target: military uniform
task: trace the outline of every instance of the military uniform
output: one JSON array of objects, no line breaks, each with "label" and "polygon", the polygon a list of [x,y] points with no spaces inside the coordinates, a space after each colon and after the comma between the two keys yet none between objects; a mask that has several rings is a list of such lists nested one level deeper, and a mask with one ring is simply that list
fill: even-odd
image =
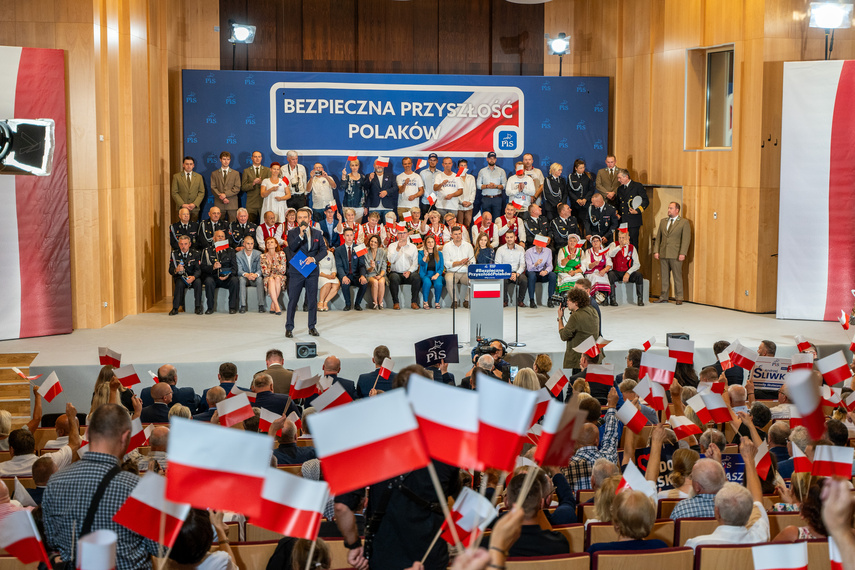
[{"label": "military uniform", "polygon": [[171,225],[169,233],[170,244],[173,249],[179,249],[178,238],[184,235],[188,236],[191,240],[191,248],[197,248],[196,241],[200,223],[191,221],[186,224],[182,224],[180,221]]},{"label": "military uniform", "polygon": [[212,246],[214,241],[214,233],[217,231],[223,231],[228,237],[229,231],[229,224],[221,219],[215,224],[211,219],[200,222],[196,238],[196,249],[203,250]]},{"label": "military uniform", "polygon": [[536,220],[531,218],[529,214],[526,214],[522,219],[525,230],[525,243],[524,245],[526,249],[533,247],[534,238],[538,235],[549,236],[549,224],[547,218],[543,215],[539,216]]},{"label": "military uniform", "polygon": [[[205,249],[201,255],[201,266],[204,277],[204,285],[208,308],[205,314],[212,314],[216,308],[216,288],[229,288],[229,313],[237,313],[239,286],[235,253],[234,249],[227,249],[219,252],[212,246]],[[216,261],[220,261],[221,267],[216,270],[213,266]]]},{"label": "military uniform", "polygon": [[558,216],[558,208],[559,204],[568,202],[568,186],[567,181],[563,176],[555,177],[551,175],[545,178],[543,186],[542,199],[541,204],[544,216],[550,221]]},{"label": "military uniform", "polygon": [[[590,205],[591,199],[596,190],[595,183],[588,172],[584,172],[581,176],[574,171],[568,178],[568,201],[572,209],[573,216],[578,219],[582,218],[588,205]],[[577,201],[580,199],[586,200],[585,205],[579,205]]]},{"label": "military uniform", "polygon": [[[630,242],[637,250],[639,246],[639,238],[640,228],[642,224],[642,217],[641,213],[649,206],[649,200],[645,188],[641,183],[635,181],[631,181],[626,185],[621,185],[618,189],[616,194],[619,206],[620,220],[621,223],[627,223],[628,227]],[[641,205],[636,209],[637,213],[635,214],[630,213],[631,206],[633,199],[639,195],[642,199]]]},{"label": "military uniform", "polygon": [[587,210],[584,222],[586,235],[597,235],[602,237],[608,242],[612,240],[614,230],[618,228],[619,222],[616,209],[606,203],[600,210],[592,205],[587,208]]},{"label": "military uniform", "polygon": [[554,252],[558,252],[563,247],[567,245],[568,237],[572,233],[580,236],[585,232],[582,232],[575,217],[571,215],[566,220],[556,216],[549,225],[549,234],[551,238],[551,245]]},{"label": "military uniform", "polygon": [[[237,221],[233,221],[229,226],[228,234],[229,238],[230,246],[235,249],[243,246],[243,241],[246,236],[251,236],[255,241],[256,235],[257,225],[251,222],[241,224]],[[263,250],[263,244],[255,243],[255,249]]]},{"label": "military uniform", "polygon": [[[201,267],[198,252],[192,249],[185,253],[176,248],[171,252],[168,273],[173,276],[174,287],[173,314],[184,304],[187,289],[193,289],[195,304],[194,309],[197,314],[202,314],[202,292]],[[192,276],[194,279],[191,284],[187,282],[187,278]]]}]

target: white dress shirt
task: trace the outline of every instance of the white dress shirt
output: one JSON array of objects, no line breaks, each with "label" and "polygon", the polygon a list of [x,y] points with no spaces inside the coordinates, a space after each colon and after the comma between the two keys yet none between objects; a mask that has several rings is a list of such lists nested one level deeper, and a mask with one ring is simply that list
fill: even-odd
[{"label": "white dress shirt", "polygon": [[[447,271],[452,272],[457,272],[468,273],[468,265],[474,261],[474,250],[471,244],[467,243],[465,240],[461,240],[460,246],[456,246],[453,241],[445,244],[442,251],[444,263]],[[465,264],[452,267],[452,263],[464,260],[469,261]]]},{"label": "white dress shirt", "polygon": [[495,259],[495,264],[510,264],[512,272],[519,274],[524,274],[526,265],[525,262],[525,249],[517,243],[512,251],[505,243],[496,250]]},{"label": "white dress shirt", "polygon": [[387,259],[390,264],[390,272],[403,273],[408,271],[414,273],[418,271],[418,250],[416,246],[410,242],[408,237],[406,244],[400,248],[400,242],[396,241],[389,245],[387,249]]},{"label": "white dress shirt", "polygon": [[692,538],[687,540],[685,545],[694,549],[700,545],[733,544],[749,544],[766,542],[770,541],[770,530],[768,514],[763,504],[758,502],[754,502],[754,514],[759,513],[759,519],[750,527],[741,526],[723,525],[718,526],[713,533]]}]

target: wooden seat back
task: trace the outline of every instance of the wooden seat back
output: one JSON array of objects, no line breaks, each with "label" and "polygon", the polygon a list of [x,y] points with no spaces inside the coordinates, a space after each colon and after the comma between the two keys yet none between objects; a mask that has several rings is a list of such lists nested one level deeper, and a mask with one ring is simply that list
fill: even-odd
[{"label": "wooden seat back", "polygon": [[674,535],[674,544],[678,546],[683,546],[689,538],[710,534],[717,528],[718,524],[714,518],[682,518],[676,520]]},{"label": "wooden seat back", "polygon": [[579,553],[584,552],[585,548],[584,542],[585,540],[585,531],[584,526],[581,522],[576,524],[562,525],[553,527],[553,530],[562,534],[570,545],[570,553]]},{"label": "wooden seat back", "polygon": [[[669,570],[693,570],[694,556],[691,548],[678,547],[672,548],[644,551],[615,551],[597,552],[592,555],[591,570],[661,570],[665,567]],[[742,566],[738,568],[750,568],[753,566]]]},{"label": "wooden seat back", "polygon": [[[586,529],[585,550],[592,545],[604,542],[613,542],[618,540],[618,534],[611,522],[603,523],[590,523]],[[673,520],[667,519],[661,519],[655,521],[654,525],[646,539],[657,539],[661,540],[671,547],[674,542],[674,532],[675,524]]]},{"label": "wooden seat back", "polygon": [[589,570],[590,566],[590,555],[586,553],[578,553],[576,554],[521,558],[523,557],[508,558],[506,562],[506,568],[521,570],[525,569],[538,570]]}]

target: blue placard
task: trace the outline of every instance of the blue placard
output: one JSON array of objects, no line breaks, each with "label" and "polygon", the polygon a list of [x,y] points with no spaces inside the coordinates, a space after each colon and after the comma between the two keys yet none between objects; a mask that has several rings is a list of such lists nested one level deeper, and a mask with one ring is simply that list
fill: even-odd
[{"label": "blue placard", "polygon": [[288,262],[299,271],[304,277],[308,277],[317,266],[317,264],[313,262],[307,262],[307,256],[299,249]]},{"label": "blue placard", "polygon": [[509,279],[512,272],[511,264],[473,264],[468,266],[468,275],[469,279]]},{"label": "blue placard", "polygon": [[745,467],[743,457],[738,453],[721,453],[721,464],[725,471],[728,481],[740,484],[740,485],[744,484],[744,475]]}]

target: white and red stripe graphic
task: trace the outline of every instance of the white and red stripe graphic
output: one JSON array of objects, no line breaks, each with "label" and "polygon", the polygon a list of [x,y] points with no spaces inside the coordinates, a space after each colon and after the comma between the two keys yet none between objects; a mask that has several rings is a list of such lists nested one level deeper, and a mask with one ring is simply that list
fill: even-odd
[{"label": "white and red stripe graphic", "polygon": [[566,465],[575,453],[577,439],[586,420],[586,413],[578,408],[578,403],[575,397],[566,405],[554,400],[550,402],[543,420],[540,438],[535,451],[534,460],[542,465]]},{"label": "white and red stripe graphic", "polygon": [[407,223],[412,222],[412,214],[410,210],[405,210],[402,216],[402,220]]},{"label": "white and red stripe graphic", "polygon": [[622,406],[617,411],[617,418],[629,429],[638,435],[647,423],[647,419],[641,412],[632,402],[625,400]]},{"label": "white and red stripe graphic", "polygon": [[[113,521],[155,542],[160,542],[162,533],[164,546],[171,547],[177,537],[181,527],[191,508],[189,504],[169,501],[165,499],[166,478],[153,472],[149,472],[144,475],[121,507],[113,517]],[[162,518],[164,523],[161,530],[161,522]]]},{"label": "white and red stripe graphic", "polygon": [[817,445],[814,451],[812,470],[812,475],[820,477],[840,477],[848,480],[852,477],[853,455],[855,449],[848,447],[844,447],[824,445]]},{"label": "white and red stripe graphic", "polygon": [[526,201],[525,196],[519,195],[512,200],[511,204],[516,210],[521,210],[525,207]]},{"label": "white and red stripe graphic", "polygon": [[642,492],[656,501],[657,492],[655,484],[651,481],[647,481],[645,477],[631,459],[626,466],[615,494],[619,493],[624,490],[629,489]]},{"label": "white and red stripe graphic", "polygon": [[821,439],[825,430],[825,417],[822,410],[819,389],[813,380],[811,371],[802,369],[788,373],[785,378],[789,399],[793,402],[795,409],[791,409],[791,428],[797,424],[804,425],[813,439]]},{"label": "white and red stripe graphic", "polygon": [[832,536],[828,536],[828,544],[830,563],[830,570],[843,570],[843,559],[841,553]]},{"label": "white and red stripe graphic", "polygon": [[52,402],[55,397],[63,391],[62,387],[55,372],[51,372],[47,379],[42,384],[38,389],[38,393],[48,402]]},{"label": "white and red stripe graphic", "polygon": [[373,397],[311,415],[307,420],[313,437],[314,446],[323,466],[324,477],[334,494],[340,494],[427,466],[430,461],[419,430],[419,425],[403,390],[394,390]]},{"label": "white and red stripe graphic", "polygon": [[767,442],[763,441],[757,449],[754,460],[757,473],[761,480],[765,480],[772,466],[771,458]]},{"label": "white and red stripe graphic", "polygon": [[55,121],[53,167],[50,176],[0,176],[0,199],[7,208],[0,230],[0,265],[3,269],[3,293],[0,297],[0,340],[70,333],[72,329],[71,267],[70,260],[67,169],[65,71],[64,51],[60,50],[13,47],[0,47],[0,76],[4,77],[0,91],[0,118],[46,118]]},{"label": "white and red stripe graphic", "polygon": [[478,429],[478,393],[462,390],[414,374],[410,376],[407,387],[408,397],[418,422],[428,453],[433,458],[451,465],[481,470],[477,459]]},{"label": "white and red stripe graphic", "polygon": [[461,166],[458,170],[455,176],[458,177],[464,177],[467,173],[469,168]]},{"label": "white and red stripe graphic", "polygon": [[29,509],[11,512],[0,519],[0,549],[4,550],[23,564],[42,562],[50,564],[45,548]]},{"label": "white and red stripe graphic", "polygon": [[798,445],[792,443],[792,455],[794,466],[794,473],[812,473],[812,462],[801,449]]},{"label": "white and red stripe graphic", "polygon": [[234,384],[231,389],[227,395],[227,399],[236,397],[242,394],[247,396],[250,402],[255,402],[257,397],[256,393],[252,392],[249,390],[243,389]]},{"label": "white and red stripe graphic", "polygon": [[726,382],[715,381],[713,382],[700,382],[697,389],[699,394],[707,391],[714,392],[719,394],[723,394],[726,387]]},{"label": "white and red stripe graphic", "polygon": [[427,194],[426,199],[430,206],[434,206],[437,200],[437,196],[435,192],[431,191]]},{"label": "white and red stripe graphic", "polygon": [[814,364],[814,358],[812,353],[806,352],[792,354],[791,363],[789,367],[789,371],[800,369],[812,369]]},{"label": "white and red stripe graphic", "polygon": [[697,394],[687,400],[687,404],[696,415],[701,423],[705,425],[712,421],[712,417],[710,413],[707,409],[700,394]]},{"label": "white and red stripe graphic", "polygon": [[847,411],[851,412],[855,411],[855,391],[842,402]]},{"label": "white and red stripe graphic", "polygon": [[573,350],[581,354],[585,354],[591,358],[596,358],[601,352],[599,347],[594,336],[590,336],[581,343],[573,348]]},{"label": "white and red stripe graphic", "polygon": [[415,167],[414,170],[419,170],[428,166],[429,165],[427,160],[425,159],[418,159]]},{"label": "white and red stripe graphic", "polygon": [[336,383],[312,401],[312,405],[317,411],[321,411],[327,409],[346,404],[353,401],[352,397],[348,394],[342,384]]},{"label": "white and red stripe graphic", "polygon": [[600,365],[596,364],[589,364],[587,368],[585,377],[586,381],[597,383],[609,386],[613,386],[615,376],[613,364],[604,364]]},{"label": "white and red stripe graphic", "polygon": [[99,357],[99,362],[102,366],[107,365],[113,366],[115,368],[119,368],[121,365],[121,354],[112,350],[107,347],[98,347]]},{"label": "white and red stripe graphic", "polygon": [[[186,502],[195,507],[234,511],[252,517],[260,515],[260,498],[271,455],[271,439],[265,435],[234,429],[227,429],[210,423],[173,417],[170,423],[170,434],[167,451],[169,466],[167,474],[166,498],[176,502]],[[215,448],[219,453],[210,453]]]},{"label": "white and red stripe graphic", "polygon": [[675,434],[679,440],[685,439],[692,436],[701,435],[702,431],[696,424],[684,416],[671,415],[668,419],[669,424],[671,425]]},{"label": "white and red stripe graphic", "polygon": [[543,433],[542,425],[535,422],[531,427],[527,433],[527,437],[530,442],[537,446]]},{"label": "white and red stripe graphic", "polygon": [[639,373],[639,379],[650,378],[651,382],[656,382],[668,387],[672,384],[674,377],[677,361],[675,358],[658,355],[647,352],[644,352],[641,357]]},{"label": "white and red stripe graphic", "polygon": [[527,432],[530,427],[537,396],[536,392],[520,388],[489,377],[480,373],[477,379],[479,432],[478,437],[478,458],[483,463],[485,468],[494,468],[504,471],[512,471],[517,457],[522,447]]},{"label": "white and red stripe graphic", "polygon": [[482,213],[480,210],[474,215],[472,222],[472,226],[480,226],[483,220]]},{"label": "white and red stripe graphic", "polygon": [[503,284],[501,282],[497,283],[483,283],[476,281],[472,281],[472,294],[473,298],[500,298],[502,295],[502,288]]},{"label": "white and red stripe graphic", "polygon": [[[492,504],[490,500],[468,487],[463,487],[452,508],[451,515],[456,528],[456,533],[463,545],[467,546],[486,530],[498,514],[496,509]],[[456,543],[446,520],[443,524],[441,538],[450,544]]]},{"label": "white and red stripe graphic", "polygon": [[[852,112],[851,95],[855,90],[855,61],[836,61],[785,62],[782,105],[781,156],[779,228],[810,226],[809,236],[798,232],[779,232],[777,318],[834,321],[843,307],[851,307],[852,299],[850,291],[855,280],[855,244],[849,239],[855,227],[851,213],[855,207],[855,195],[852,191],[851,158],[855,152],[855,116]],[[804,188],[811,188],[811,200],[804,200]]]},{"label": "white and red stripe graphic", "polygon": [[795,339],[797,346],[797,350],[800,352],[807,350],[811,347],[810,343],[806,340],[804,336],[800,335],[795,335],[794,339]]},{"label": "white and red stripe graphic", "polygon": [[821,401],[823,406],[835,407],[841,404],[842,400],[842,388],[836,388],[826,385],[822,385],[820,388],[820,393]]},{"label": "white and red stripe graphic", "polygon": [[320,375],[312,376],[310,367],[303,367],[295,370],[292,374],[292,382],[289,388],[289,396],[293,399],[302,399],[319,393],[317,385]]},{"label": "white and red stripe graphic", "polygon": [[229,427],[250,418],[254,416],[254,413],[246,393],[242,393],[231,398],[227,398],[217,403],[216,406],[220,425]]},{"label": "white and red stripe graphic", "polygon": [[842,308],[840,314],[837,321],[841,324],[844,331],[848,331],[850,327],[849,317]]},{"label": "white and red stripe graphic", "polygon": [[569,381],[562,369],[558,369],[554,372],[553,372],[545,386],[549,390],[552,395],[557,397],[563,390]]},{"label": "white and red stripe graphic", "polygon": [[838,351],[826,357],[820,359],[816,361],[817,368],[822,375],[826,383],[832,386],[835,386],[852,377],[852,373],[848,365],[847,359],[842,351]]},{"label": "white and red stripe graphic", "polygon": [[723,399],[722,395],[714,392],[704,392],[706,393],[699,394],[709,415],[714,422],[719,423],[729,422],[733,419],[729,409]]},{"label": "white and red stripe graphic", "polygon": [[356,256],[360,257],[364,256],[367,252],[367,247],[362,243],[358,243],[353,247],[353,251]]},{"label": "white and red stripe graphic", "polygon": [[222,241],[218,241],[214,242],[214,247],[216,252],[220,252],[229,249],[229,244],[228,240],[220,240]]},{"label": "white and red stripe graphic", "polygon": [[695,343],[691,340],[672,338],[668,340],[669,356],[676,359],[678,363],[693,364],[694,350]]},{"label": "white and red stripe graphic", "polygon": [[20,369],[16,367],[12,367],[13,372],[14,372],[20,377],[26,380],[30,381],[35,380],[41,377],[43,375],[41,374],[31,376],[25,375]]},{"label": "white and red stripe graphic", "polygon": [[639,382],[633,390],[640,398],[646,401],[649,406],[656,410],[661,411],[665,409],[668,403],[664,387],[661,383],[651,382],[647,377]]},{"label": "white and red stripe graphic", "polygon": [[358,160],[358,155],[354,152],[350,154],[349,154],[347,158],[347,161],[350,162]]},{"label": "white and red stripe graphic", "polygon": [[125,453],[129,453],[134,450],[147,444],[150,434],[154,427],[150,425],[144,430],[140,418],[134,418],[132,421],[132,425],[131,436],[129,440],[128,447]]},{"label": "white and red stripe graphic", "polygon": [[807,570],[808,566],[808,555],[807,542],[803,541],[792,543],[775,543],[752,547],[752,554],[754,565],[754,570]]},{"label": "white and red stripe graphic", "polygon": [[152,379],[155,384],[158,383],[159,383],[159,379],[157,375],[158,374],[156,374],[150,370],[148,370],[148,373],[149,375]]},{"label": "white and red stripe graphic", "polygon": [[141,383],[141,380],[135,370],[134,365],[128,365],[115,369],[114,373],[116,377],[120,381],[123,386],[127,388],[133,385]]},{"label": "white and red stripe graphic", "polygon": [[655,345],[656,341],[655,337],[651,337],[651,338],[643,343],[643,351],[645,352],[650,349],[653,345]]},{"label": "white and red stripe graphic", "polygon": [[389,358],[384,358],[378,373],[381,378],[385,379],[389,379],[394,367],[394,361]]},{"label": "white and red stripe graphic", "polygon": [[523,176],[524,174],[524,168],[521,166],[520,166],[516,168],[515,173],[518,176]]},{"label": "white and red stripe graphic", "polygon": [[[268,434],[270,428],[275,421],[281,417],[280,415],[264,408],[260,408],[259,424],[258,433]],[[281,429],[276,432],[276,437],[281,436]],[[295,412],[291,413],[296,416]],[[290,414],[288,419],[291,419]]]},{"label": "white and red stripe graphic", "polygon": [[535,425],[543,416],[546,412],[549,402],[553,400],[552,396],[548,389],[544,387],[537,391],[536,390],[537,397],[530,425]]},{"label": "white and red stripe graphic", "polygon": [[306,479],[275,468],[268,468],[261,496],[261,515],[252,518],[252,523],[267,529],[287,536],[309,540],[316,540],[323,515],[323,511],[329,497],[329,487],[326,482]]},{"label": "white and red stripe graphic", "polygon": [[743,345],[737,340],[729,346],[726,352],[728,352],[732,363],[734,365],[749,371],[754,367],[758,356],[757,352]]},{"label": "white and red stripe graphic", "polygon": [[375,161],[375,166],[379,166],[385,168],[389,166],[389,157],[385,156],[378,156],[376,160]]},{"label": "white and red stripe graphic", "polygon": [[538,233],[535,237],[533,242],[535,246],[543,247],[547,246],[549,242],[549,238]]}]

